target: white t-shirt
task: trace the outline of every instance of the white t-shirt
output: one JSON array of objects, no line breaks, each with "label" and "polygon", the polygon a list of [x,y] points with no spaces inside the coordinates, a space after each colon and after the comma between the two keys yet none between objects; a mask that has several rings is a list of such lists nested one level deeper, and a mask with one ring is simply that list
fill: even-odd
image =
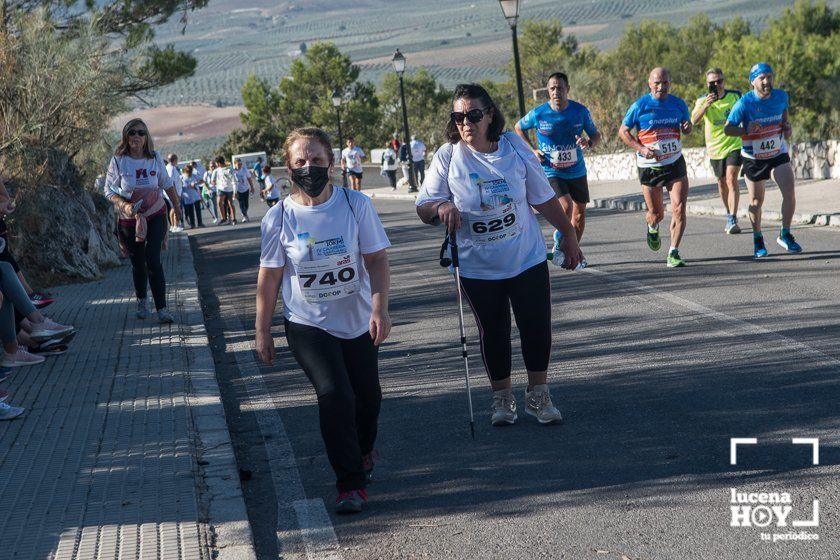
[{"label": "white t-shirt", "polygon": [[390,247],[390,243],[370,199],[362,193],[334,186],[332,195],[325,203],[310,207],[298,204],[289,196],[269,210],[262,221],[262,232],[260,266],[266,268],[283,268],[282,293],[285,318],[290,321],[319,328],[339,338],[350,339],[360,336],[368,330],[372,309],[370,280],[362,256]]},{"label": "white t-shirt", "polygon": [[175,187],[179,198],[182,197],[183,189],[183,184],[181,178],[181,173],[177,166],[167,163],[166,166],[166,170],[168,175]]},{"label": "white t-shirt", "polygon": [[493,280],[511,278],[546,260],[546,247],[539,224],[529,206],[543,204],[555,196],[539,161],[521,138],[511,133],[506,133],[500,138],[498,150],[488,154],[474,151],[463,142],[446,144],[437,150],[416,202],[417,207],[431,201],[452,201],[461,212],[462,224],[457,233],[461,275],[468,278]]},{"label": "white t-shirt", "polygon": [[355,146],[352,148],[345,148],[342,152],[342,157],[348,170],[358,173],[363,173],[362,160],[366,154],[359,146]]},{"label": "white t-shirt", "polygon": [[[115,156],[111,158],[105,179],[104,194],[110,199],[115,196],[119,196],[133,203],[143,200],[141,211],[146,211],[155,204],[163,191],[172,186],[172,181],[162,160],[156,152],[154,158],[133,159],[129,156]],[[115,188],[119,194],[112,192],[111,187]],[[130,219],[126,215],[121,218]]]},{"label": "white t-shirt", "polygon": [[248,180],[252,177],[250,172],[244,165],[239,169],[233,169],[233,173],[236,179],[236,186],[237,192],[242,193],[249,191],[250,187]]},{"label": "white t-shirt", "polygon": [[266,200],[275,200],[281,197],[280,196],[279,189],[277,185],[277,179],[269,175],[265,175],[265,182],[266,188],[264,189],[266,193],[265,196]]},{"label": "white t-shirt", "polygon": [[212,173],[212,180],[215,184],[215,188],[219,192],[231,193],[235,191],[236,185],[236,180],[232,171],[229,167],[217,167]]},{"label": "white t-shirt", "polygon": [[[388,171],[396,171],[399,167],[398,157],[395,151],[389,146],[382,154],[382,162],[381,169]],[[391,163],[388,162],[389,158],[393,162]]]},{"label": "white t-shirt", "polygon": [[412,156],[412,161],[421,161],[425,159],[426,150],[426,146],[422,141],[418,140],[412,140],[410,144],[410,148]]}]

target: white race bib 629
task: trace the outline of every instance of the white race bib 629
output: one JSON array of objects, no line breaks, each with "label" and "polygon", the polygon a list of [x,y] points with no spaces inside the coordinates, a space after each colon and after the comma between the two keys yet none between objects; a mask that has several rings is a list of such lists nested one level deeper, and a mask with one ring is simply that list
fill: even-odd
[{"label": "white race bib 629", "polygon": [[511,202],[487,211],[469,214],[469,228],[472,241],[476,244],[483,245],[504,241],[519,235],[521,229],[516,212],[516,204]]},{"label": "white race bib 629", "polygon": [[360,291],[360,284],[357,263],[353,254],[345,254],[341,255],[332,255],[322,259],[313,261],[304,261],[296,264],[297,276],[301,291],[306,301],[312,303],[333,301],[345,298]]}]

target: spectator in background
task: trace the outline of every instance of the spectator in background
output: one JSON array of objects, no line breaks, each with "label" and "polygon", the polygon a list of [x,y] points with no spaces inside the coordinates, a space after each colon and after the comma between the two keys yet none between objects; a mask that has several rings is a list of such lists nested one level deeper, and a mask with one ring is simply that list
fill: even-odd
[{"label": "spectator in background", "polygon": [[393,133],[392,138],[389,142],[388,145],[393,149],[395,153],[399,153],[400,147],[401,147],[401,143],[399,140],[399,136],[397,132]]},{"label": "spectator in background", "polygon": [[198,227],[204,227],[201,214],[201,196],[198,190],[203,180],[194,172],[193,166],[191,163],[184,166],[181,178],[183,186],[182,195],[182,199],[186,217],[191,229]]},{"label": "spectator in background", "polygon": [[250,171],[243,165],[241,159],[234,159],[234,166],[233,173],[236,180],[236,195],[242,215],[242,222],[249,222],[248,214],[250,195],[254,193],[254,186]]},{"label": "spectator in background", "polygon": [[264,165],[261,157],[257,157],[257,162],[253,165],[252,169],[253,175],[256,179],[261,193],[265,190],[266,186],[265,181],[265,176],[263,170]]},{"label": "spectator in background", "polygon": [[0,180],[0,246],[0,262],[8,262],[13,268],[19,280],[29,297],[31,302],[37,309],[41,309],[49,305],[56,300],[48,293],[35,291],[28,283],[21,271],[20,267],[10,251],[10,248],[7,225],[5,219],[6,215],[13,213],[15,209],[14,199],[9,194],[1,177]]},{"label": "spectator in background", "polygon": [[386,176],[387,176],[392,190],[396,190],[397,186],[397,182],[396,173],[399,166],[397,159],[397,154],[390,141],[386,146],[386,147],[382,155],[381,168],[381,173]]},{"label": "spectator in background", "polygon": [[179,221],[179,216],[183,216],[184,209],[182,199],[183,184],[181,180],[180,173],[177,165],[178,159],[176,154],[172,153],[167,156],[167,162],[165,170],[177,193],[181,205],[180,212],[176,212],[174,201],[170,200],[172,206],[169,210],[170,232],[179,232],[183,231],[183,224]]},{"label": "spectator in background", "polygon": [[409,174],[409,168],[410,148],[408,144],[401,145],[398,153],[399,155],[399,160],[404,180],[410,185]]},{"label": "spectator in background", "polygon": [[264,177],[264,186],[261,193],[266,203],[269,207],[273,207],[280,199],[280,189],[279,180],[271,176],[271,166],[266,164],[261,171]]},{"label": "spectator in background", "polygon": [[417,184],[422,184],[425,178],[425,166],[426,146],[422,141],[417,139],[415,135],[412,135],[411,139],[410,148],[411,156],[417,179],[418,179]]},{"label": "spectator in background", "polygon": [[220,224],[225,224],[236,225],[236,215],[233,200],[236,189],[236,179],[231,168],[227,166],[223,155],[216,158],[216,167],[211,178],[211,182],[218,194],[218,203],[221,219]]},{"label": "spectator in background", "polygon": [[342,169],[346,169],[352,190],[362,191],[363,168],[362,164],[366,156],[365,152],[359,147],[355,145],[354,136],[348,136],[347,141],[347,147],[341,152],[341,165]]},{"label": "spectator in background", "polygon": [[213,218],[213,224],[217,224],[219,220],[219,216],[217,200],[217,194],[214,186],[211,184],[212,174],[216,167],[215,161],[211,160],[208,165],[209,170],[204,172],[201,191],[202,198],[205,206],[208,210]]}]

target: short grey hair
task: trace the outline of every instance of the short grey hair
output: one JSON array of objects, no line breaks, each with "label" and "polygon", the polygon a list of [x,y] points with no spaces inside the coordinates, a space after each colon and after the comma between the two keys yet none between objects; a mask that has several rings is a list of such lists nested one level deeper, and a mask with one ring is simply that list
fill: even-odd
[{"label": "short grey hair", "polygon": [[716,74],[722,76],[720,77],[724,77],[724,73],[721,68],[715,67],[714,67],[707,70],[706,73],[707,77],[710,74]]}]

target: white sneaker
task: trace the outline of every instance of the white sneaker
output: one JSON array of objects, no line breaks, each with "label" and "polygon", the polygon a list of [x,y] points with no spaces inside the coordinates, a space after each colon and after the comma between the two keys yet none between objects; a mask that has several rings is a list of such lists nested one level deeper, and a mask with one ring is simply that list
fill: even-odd
[{"label": "white sneaker", "polygon": [[549,424],[562,421],[562,416],[559,410],[553,405],[549,391],[548,386],[544,384],[534,386],[532,391],[526,391],[526,413],[537,418],[540,424]]},{"label": "white sneaker", "polygon": [[179,232],[183,232],[184,230],[185,229],[181,226],[173,226],[172,231],[176,233]]},{"label": "white sneaker", "polygon": [[21,407],[14,407],[4,403],[0,401],[0,421],[5,420],[10,420],[19,416],[26,410]]},{"label": "white sneaker", "polygon": [[4,354],[0,363],[3,367],[14,367],[34,365],[39,364],[45,361],[44,357],[31,354],[21,347],[19,347],[17,352],[13,354],[4,353]]},{"label": "white sneaker", "polygon": [[65,335],[75,331],[74,327],[70,325],[64,325],[57,323],[46,317],[42,323],[33,323],[33,329],[30,333],[30,337],[33,341],[38,342]]},{"label": "white sneaker", "polygon": [[518,419],[515,398],[511,390],[507,390],[497,391],[493,393],[493,397],[491,423],[494,426],[512,425]]},{"label": "white sneaker", "polygon": [[212,221],[212,222],[214,225],[218,224],[218,219],[216,218],[215,217]]}]

